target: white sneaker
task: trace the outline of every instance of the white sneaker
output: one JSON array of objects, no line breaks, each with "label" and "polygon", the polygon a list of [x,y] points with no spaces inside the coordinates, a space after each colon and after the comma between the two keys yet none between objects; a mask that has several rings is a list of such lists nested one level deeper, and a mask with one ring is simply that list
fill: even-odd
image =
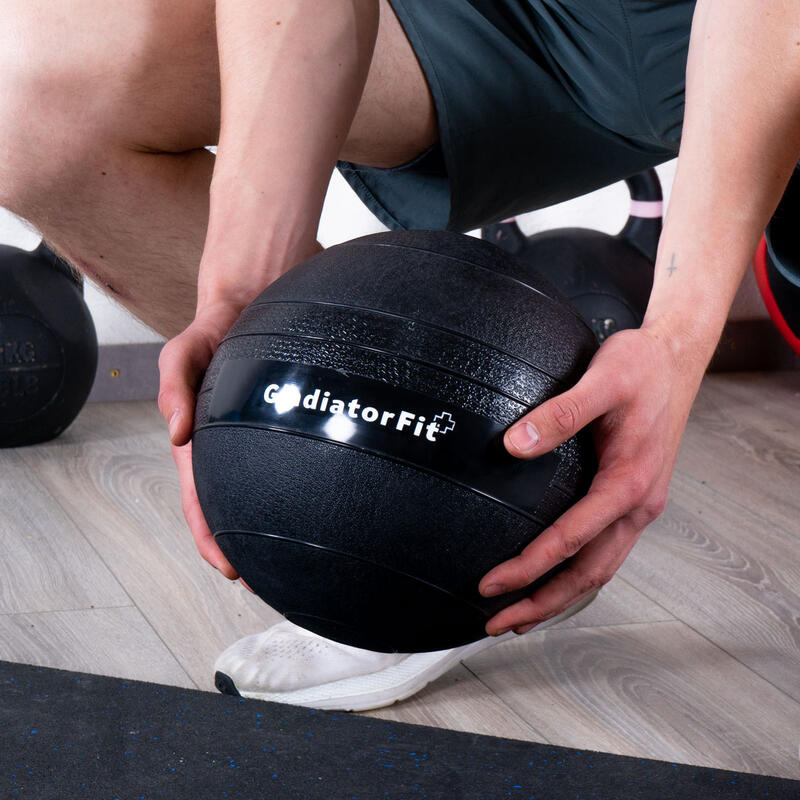
[{"label": "white sneaker", "polygon": [[[499,637],[487,637],[463,646],[444,650],[411,654],[374,652],[339,644],[285,621],[263,632],[240,639],[220,654],[215,663],[215,684],[220,692],[248,698],[328,710],[361,711],[383,707],[410,697],[464,659],[518,635],[511,631]],[[594,600],[598,592],[594,592],[560,614],[540,624],[532,630],[538,631],[563,621],[577,613]]]}]

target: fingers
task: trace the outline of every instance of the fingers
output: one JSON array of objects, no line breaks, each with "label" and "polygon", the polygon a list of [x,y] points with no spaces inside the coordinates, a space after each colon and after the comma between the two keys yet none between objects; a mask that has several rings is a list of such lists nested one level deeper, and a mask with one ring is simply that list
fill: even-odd
[{"label": "fingers", "polygon": [[619,467],[606,469],[597,474],[587,494],[540,534],[518,555],[495,567],[480,580],[479,590],[484,596],[490,597],[525,587],[567,559],[574,556],[597,536],[618,520],[627,517],[642,530],[661,514],[666,503],[667,490],[660,487],[660,470],[652,474],[645,469],[635,470]]},{"label": "fingers", "polygon": [[172,446],[172,453],[178,470],[184,515],[190,528],[199,552],[206,561],[217,569],[227,578],[231,580],[238,578],[238,573],[228,561],[217,544],[207,524],[199,503],[194,482],[191,457],[191,441],[187,445],[180,447]]},{"label": "fingers", "polygon": [[602,531],[620,518],[626,511],[626,498],[618,486],[611,494],[592,488],[586,496],[573,506],[529,544],[519,555],[508,560],[494,568],[482,578],[478,589],[483,596],[490,597],[525,587],[568,558],[572,557]]},{"label": "fingers", "polygon": [[229,303],[208,306],[202,314],[198,314],[190,326],[164,346],[159,357],[160,385],[158,406],[168,424],[174,460],[178,469],[184,516],[192,532],[197,548],[204,559],[232,581],[239,577],[237,572],[224,556],[207,524],[198,500],[193,474],[191,456],[191,442],[196,392],[215,350],[240,311],[240,307]]},{"label": "fingers", "polygon": [[576,604],[584,597],[605,585],[617,571],[640,536],[641,530],[631,518],[623,518],[615,522],[601,535],[582,548],[580,552],[566,568],[551,579],[530,596],[504,609],[487,622],[485,629],[488,635],[500,635],[512,629],[519,633],[524,633]]},{"label": "fingers", "polygon": [[196,393],[213,355],[219,344],[241,310],[240,306],[222,303],[209,307],[197,316],[190,326],[180,334],[165,344],[159,356],[160,386],[158,401],[159,408],[168,425],[173,445],[180,446],[186,444],[192,433]]},{"label": "fingers", "polygon": [[[480,581],[479,590],[487,598],[523,588],[564,563],[564,567],[529,597],[502,611],[486,624],[486,631],[493,634],[512,628],[519,632],[559,613],[610,579],[647,525],[662,513],[666,504],[669,481],[693,394],[689,391],[664,391],[676,383],[670,370],[672,362],[659,351],[662,346],[636,329],[615,333],[600,347],[583,377],[574,387],[530,411],[507,431],[504,442],[510,455],[526,459],[551,451],[591,422],[599,468],[587,495],[568,510],[514,558],[495,567]],[[533,428],[534,440],[526,445],[517,436],[519,429]]]},{"label": "fingers", "polygon": [[195,394],[211,356],[210,348],[202,336],[191,327],[167,343],[162,350],[159,357],[160,385],[158,400],[159,409],[167,422],[171,441],[174,446],[184,446],[191,436],[195,401]]},{"label": "fingers", "polygon": [[505,432],[504,444],[509,453],[515,457],[528,458],[548,452],[573,436],[580,430],[621,401],[623,392],[620,384],[609,380],[609,370],[590,365],[580,380],[569,390],[546,401],[526,414]]}]

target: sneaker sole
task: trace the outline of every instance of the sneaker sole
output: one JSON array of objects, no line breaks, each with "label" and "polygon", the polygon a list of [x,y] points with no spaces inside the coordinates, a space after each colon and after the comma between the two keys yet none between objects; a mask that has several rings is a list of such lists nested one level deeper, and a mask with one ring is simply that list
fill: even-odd
[{"label": "sneaker sole", "polygon": [[[462,660],[509,639],[518,638],[518,634],[511,631],[498,637],[486,637],[470,644],[448,650],[413,654],[403,661],[378,672],[343,679],[307,688],[281,692],[266,692],[239,690],[228,675],[219,671],[215,673],[215,685],[220,692],[247,698],[315,708],[324,710],[359,711],[381,708],[406,699],[416,693]],[[532,630],[538,631],[563,622],[588,606],[597,596],[599,589],[560,614],[540,624]]]}]

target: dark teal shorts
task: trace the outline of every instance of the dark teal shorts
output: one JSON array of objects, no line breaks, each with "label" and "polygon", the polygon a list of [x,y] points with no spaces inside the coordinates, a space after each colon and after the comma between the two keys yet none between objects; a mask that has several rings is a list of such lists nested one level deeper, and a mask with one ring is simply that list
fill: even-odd
[{"label": "dark teal shorts", "polygon": [[391,229],[446,229],[465,232],[491,222],[578,196],[677,156],[683,117],[686,61],[694,0],[390,0],[422,65],[434,99],[440,131],[440,141],[411,162],[388,170],[341,161],[336,166],[372,212]]}]

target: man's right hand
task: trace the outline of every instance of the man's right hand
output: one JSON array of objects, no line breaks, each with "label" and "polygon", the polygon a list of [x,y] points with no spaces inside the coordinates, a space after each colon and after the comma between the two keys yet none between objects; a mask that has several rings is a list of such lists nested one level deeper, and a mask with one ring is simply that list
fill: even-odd
[{"label": "man's right hand", "polygon": [[323,3],[301,0],[217,0],[215,8],[222,100],[217,156],[209,196],[209,223],[198,276],[198,311],[188,328],[164,346],[159,362],[161,377],[159,407],[169,427],[174,457],[179,471],[184,512],[202,557],[232,580],[237,575],[214,541],[198,502],[192,472],[191,449],[195,396],[214,351],[245,306],[280,275],[321,249],[315,240],[329,180],[351,128],[365,84],[378,31],[379,0],[339,0]]},{"label": "man's right hand", "polygon": [[160,386],[158,401],[159,408],[168,425],[173,457],[178,470],[184,515],[193,535],[197,547],[202,557],[229,579],[235,580],[239,575],[222,553],[207,524],[198,500],[192,471],[192,435],[196,395],[206,370],[216,349],[245,306],[238,302],[219,302],[198,312],[193,322],[180,334],[168,342],[162,350],[159,358]]},{"label": "man's right hand", "polygon": [[[241,276],[238,293],[215,291],[201,280],[198,285],[199,295],[205,301],[199,304],[194,320],[183,332],[165,344],[159,358],[160,381],[159,408],[168,425],[173,457],[178,470],[184,515],[202,557],[230,580],[238,579],[238,574],[219,548],[207,524],[198,500],[192,469],[192,438],[196,396],[211,360],[219,345],[244,308],[275,280],[298,263],[322,251],[322,246],[314,239],[301,241],[291,253],[271,262],[275,266],[270,272],[251,270],[249,275],[243,270],[230,272]],[[200,275],[215,274],[214,270],[202,269],[209,262],[225,263],[221,257],[207,256],[201,266]]]}]

